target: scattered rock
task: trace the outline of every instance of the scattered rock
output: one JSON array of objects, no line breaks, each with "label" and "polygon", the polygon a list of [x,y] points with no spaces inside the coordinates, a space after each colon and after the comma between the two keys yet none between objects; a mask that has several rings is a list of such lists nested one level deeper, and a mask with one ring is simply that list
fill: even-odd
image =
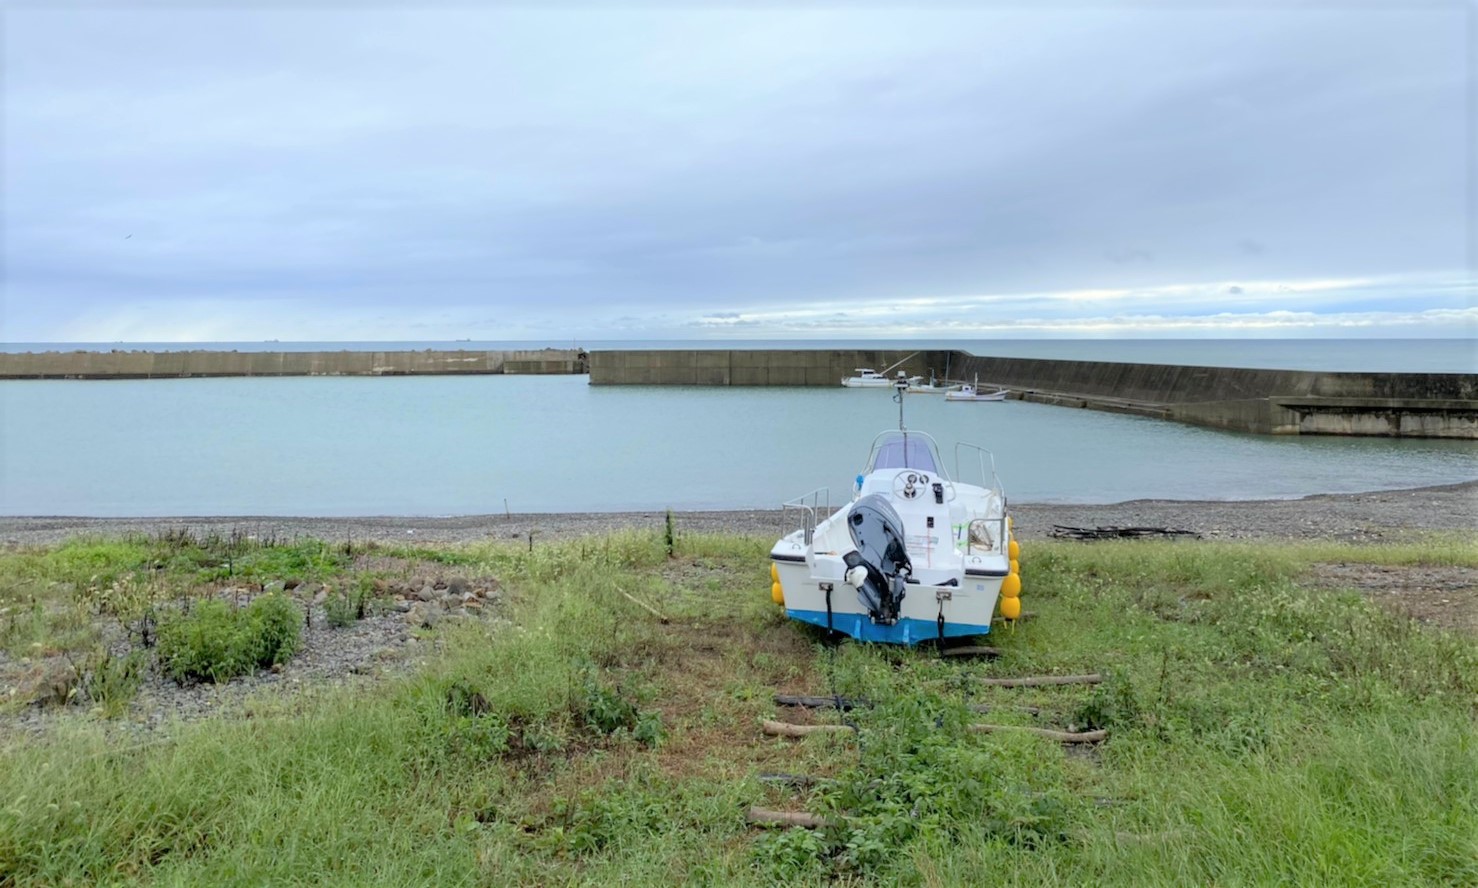
[{"label": "scattered rock", "polygon": [[15,683],[13,698],[26,703],[43,706],[64,705],[72,699],[78,687],[78,675],[70,662],[62,657],[50,657],[32,663]]},{"label": "scattered rock", "polygon": [[286,591],[286,585],[284,581],[279,580],[275,580],[267,583],[262,586],[262,594],[268,594],[281,593]]},{"label": "scattered rock", "polygon": [[437,607],[418,604],[410,609],[404,616],[405,622],[413,627],[420,628],[434,628],[442,619],[442,611]]},{"label": "scattered rock", "polygon": [[421,587],[421,589],[417,592],[416,597],[423,602],[429,602],[434,601],[441,596],[432,585],[428,584]]}]

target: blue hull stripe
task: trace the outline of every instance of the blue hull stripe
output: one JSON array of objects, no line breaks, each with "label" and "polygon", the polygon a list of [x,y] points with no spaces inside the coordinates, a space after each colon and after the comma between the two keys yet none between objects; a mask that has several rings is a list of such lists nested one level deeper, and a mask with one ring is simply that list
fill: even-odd
[{"label": "blue hull stripe", "polygon": [[[865,614],[833,614],[833,629],[863,641],[905,644],[911,645],[939,638],[937,621],[903,618],[890,627],[873,623]],[[945,637],[952,638],[987,634],[991,630],[988,625],[969,624],[946,622],[944,628]],[[826,628],[828,615],[823,611],[796,610],[786,609],[787,617]]]}]

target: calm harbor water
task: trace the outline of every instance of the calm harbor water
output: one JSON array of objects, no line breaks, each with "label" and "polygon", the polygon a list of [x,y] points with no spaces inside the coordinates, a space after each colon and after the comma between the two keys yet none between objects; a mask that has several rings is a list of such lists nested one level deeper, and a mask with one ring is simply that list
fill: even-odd
[{"label": "calm harbor water", "polygon": [[[877,432],[897,425],[897,408],[887,390],[767,388],[591,387],[583,377],[453,377],[222,379],[0,382],[0,513],[12,515],[145,516],[188,515],[453,515],[532,512],[770,507],[816,487],[830,486],[834,506],[844,500]],[[950,464],[957,440],[991,448],[1008,495],[1017,501],[1110,502],[1136,498],[1241,499],[1407,487],[1478,478],[1478,444],[1460,441],[1263,437],[1216,431],[1143,418],[1023,403],[947,403],[935,395],[907,398],[908,426],[933,434]]]}]

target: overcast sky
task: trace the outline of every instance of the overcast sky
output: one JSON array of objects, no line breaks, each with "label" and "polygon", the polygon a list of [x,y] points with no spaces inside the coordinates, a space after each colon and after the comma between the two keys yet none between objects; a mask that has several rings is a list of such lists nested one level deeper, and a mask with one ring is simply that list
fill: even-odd
[{"label": "overcast sky", "polygon": [[3,341],[349,340],[1121,336],[1478,336],[1478,299],[1465,252],[1470,232],[1467,4],[1404,10],[1126,7],[887,7],[684,11],[658,8],[406,12],[368,7],[300,12],[278,9],[128,11],[13,9],[4,13]]}]

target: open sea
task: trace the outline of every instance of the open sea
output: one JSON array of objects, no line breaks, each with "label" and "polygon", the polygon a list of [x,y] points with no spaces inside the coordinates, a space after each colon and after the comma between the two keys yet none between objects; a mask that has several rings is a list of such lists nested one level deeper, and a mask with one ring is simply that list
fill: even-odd
[{"label": "open sea", "polygon": [[[471,377],[259,378],[100,381],[0,381],[0,514],[98,516],[300,515],[447,515],[530,512],[767,508],[817,487],[829,486],[833,506],[845,501],[875,434],[898,424],[891,391],[797,388],[594,387],[583,377],[475,376]],[[913,395],[905,401],[907,425],[934,435],[951,470],[956,441],[974,442],[991,450],[1009,498],[1026,502],[1112,502],[1138,498],[1246,499],[1433,485],[1478,479],[1478,441],[1253,436],[1130,416],[1025,403],[948,403],[936,396]],[[576,343],[582,347],[959,347],[979,354],[1337,370],[1475,372],[1472,340],[1135,340],[968,342],[966,341]],[[98,348],[374,349],[570,347],[571,343],[414,343],[8,344],[8,351]]]},{"label": "open sea", "polygon": [[0,343],[0,352],[144,350],[167,351],[198,349],[253,351],[381,351],[404,350],[568,348],[603,349],[901,349],[959,349],[983,356],[1335,371],[1458,373],[1478,373],[1478,338],[1443,339],[1171,339],[973,340],[956,339],[702,340],[670,341],[638,340],[459,341],[445,342],[407,341],[345,342],[85,343]]}]

